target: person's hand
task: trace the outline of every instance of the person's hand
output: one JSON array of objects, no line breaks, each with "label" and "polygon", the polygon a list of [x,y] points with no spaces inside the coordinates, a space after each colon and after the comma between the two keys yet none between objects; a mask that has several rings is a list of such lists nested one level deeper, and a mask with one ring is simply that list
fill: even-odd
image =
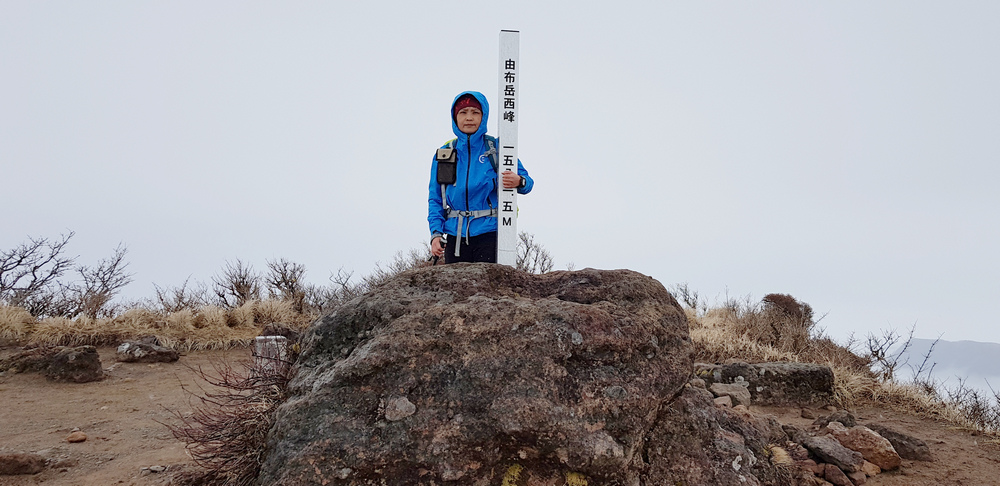
[{"label": "person's hand", "polygon": [[445,249],[442,245],[441,237],[435,237],[431,243],[431,249],[432,255],[436,257],[440,257],[444,255]]},{"label": "person's hand", "polygon": [[521,180],[521,176],[516,173],[512,171],[506,171],[502,173],[502,181],[504,189],[510,189],[517,188],[520,184]]}]

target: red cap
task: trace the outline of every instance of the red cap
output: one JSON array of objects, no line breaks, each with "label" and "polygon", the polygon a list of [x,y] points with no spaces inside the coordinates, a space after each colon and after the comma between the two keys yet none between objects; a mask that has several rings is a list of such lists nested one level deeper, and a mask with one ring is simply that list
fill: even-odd
[{"label": "red cap", "polygon": [[479,101],[474,96],[470,94],[466,94],[459,98],[455,103],[453,107],[453,118],[458,115],[456,114],[464,108],[469,107],[473,107],[481,111],[482,111],[482,107]]}]

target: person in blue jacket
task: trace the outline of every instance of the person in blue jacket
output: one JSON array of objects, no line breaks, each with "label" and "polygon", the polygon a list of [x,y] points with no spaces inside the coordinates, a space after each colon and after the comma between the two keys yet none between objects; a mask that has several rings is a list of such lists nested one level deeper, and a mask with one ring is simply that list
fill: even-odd
[{"label": "person in blue jacket", "polygon": [[[479,92],[467,91],[456,96],[451,108],[452,127],[457,139],[441,147],[454,148],[457,159],[455,184],[444,184],[444,196],[446,200],[442,202],[442,185],[437,182],[438,163],[436,156],[432,163],[428,202],[428,221],[431,234],[431,252],[436,257],[445,256],[445,263],[464,262],[496,262],[497,244],[497,214],[498,202],[497,191],[498,175],[489,158],[489,146],[486,135],[489,106],[485,96]],[[507,171],[499,179],[505,189],[516,189],[519,194],[528,194],[533,186],[533,181],[518,159],[517,172]],[[441,243],[444,234],[448,235],[446,246]]]}]

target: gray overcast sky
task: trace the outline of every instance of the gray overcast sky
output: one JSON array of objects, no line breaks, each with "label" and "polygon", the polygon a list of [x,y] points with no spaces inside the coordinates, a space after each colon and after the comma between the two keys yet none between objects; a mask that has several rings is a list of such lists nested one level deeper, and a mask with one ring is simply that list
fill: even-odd
[{"label": "gray overcast sky", "polygon": [[125,242],[135,281],[124,293],[132,298],[153,296],[153,285],[176,286],[188,278],[205,281],[236,257],[262,268],[266,259],[284,257],[306,265],[310,281],[321,283],[340,266],[362,274],[400,250],[418,247],[427,239],[426,196],[432,150],[451,137],[448,105],[461,90],[480,90],[495,104],[499,29],[521,30],[520,157],[537,182],[533,194],[520,198],[519,229],[532,233],[555,256],[557,267],[633,268],[668,285],[686,282],[715,304],[728,297],[787,292],[812,305],[833,337],[917,324],[917,336],[1000,342],[995,304],[1000,291],[1000,192],[995,187],[1000,168],[1000,2],[852,1],[822,2],[250,2],[20,1],[0,0],[0,173],[4,198],[0,248],[73,230],[70,251],[91,265]]}]

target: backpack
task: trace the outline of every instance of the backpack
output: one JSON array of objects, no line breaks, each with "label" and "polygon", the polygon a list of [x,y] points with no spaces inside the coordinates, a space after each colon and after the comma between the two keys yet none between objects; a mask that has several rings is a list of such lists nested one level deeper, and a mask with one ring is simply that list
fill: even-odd
[{"label": "backpack", "polygon": [[[457,227],[457,238],[461,240],[463,229],[463,223],[467,224],[472,219],[482,217],[495,217],[498,209],[492,208],[488,210],[468,211],[454,211],[447,205],[446,192],[447,185],[456,183],[457,175],[457,156],[455,152],[456,138],[447,142],[443,148],[439,148],[436,153],[437,169],[436,180],[440,184],[442,205],[446,218],[458,218]],[[499,174],[497,154],[497,138],[485,134],[485,140],[489,149],[484,155],[488,157],[495,172]],[[459,256],[460,244],[455,244],[455,257]]]}]

